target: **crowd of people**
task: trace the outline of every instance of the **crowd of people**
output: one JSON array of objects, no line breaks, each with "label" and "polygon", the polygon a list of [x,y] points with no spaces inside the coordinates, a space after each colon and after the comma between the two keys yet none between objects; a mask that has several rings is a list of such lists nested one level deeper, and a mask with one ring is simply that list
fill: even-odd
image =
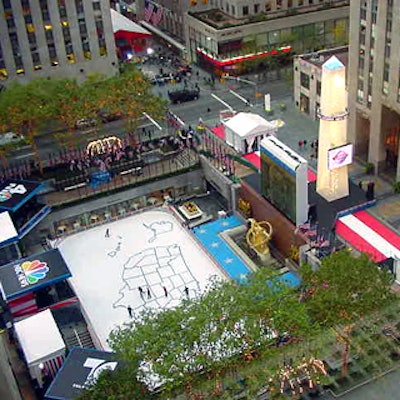
[{"label": "crowd of people", "polygon": [[151,132],[149,131],[148,140],[138,143],[128,137],[123,139],[118,143],[107,145],[98,144],[98,150],[96,150],[97,142],[89,149],[90,144],[86,147],[62,150],[57,153],[49,154],[47,158],[41,161],[41,166],[33,160],[23,161],[0,169],[0,181],[5,181],[11,179],[29,179],[34,180],[49,179],[53,178],[57,180],[69,179],[78,176],[85,175],[87,176],[96,171],[111,171],[121,165],[130,164],[145,164],[142,160],[143,154],[156,150],[160,150],[165,153],[171,152],[188,147],[192,147],[196,145],[193,134],[193,130],[190,126],[189,129],[185,129],[177,130],[175,135],[171,135],[158,139],[151,139]]}]

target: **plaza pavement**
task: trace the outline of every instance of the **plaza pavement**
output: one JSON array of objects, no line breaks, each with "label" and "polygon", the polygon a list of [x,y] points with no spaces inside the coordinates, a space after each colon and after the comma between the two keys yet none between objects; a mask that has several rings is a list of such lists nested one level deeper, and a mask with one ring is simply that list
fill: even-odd
[{"label": "plaza pavement", "polygon": [[[255,112],[262,116],[268,120],[281,119],[286,122],[284,126],[278,130],[278,138],[287,145],[299,153],[308,160],[310,167],[316,171],[317,164],[311,144],[312,141],[318,138],[318,131],[319,123],[296,110],[291,95],[276,100],[272,99],[271,104],[275,114],[272,116],[267,116],[261,104],[254,107],[248,111]],[[363,164],[356,160],[349,168],[349,175],[355,184],[363,183],[364,188],[369,181],[374,181],[375,185],[375,196],[377,200],[377,205],[367,210],[382,222],[400,233],[400,194],[394,194],[391,182],[381,177],[365,174]],[[214,126],[218,121],[214,118],[205,121],[205,123]],[[287,107],[285,111],[280,111],[277,104],[284,103]],[[307,145],[299,149],[298,142],[307,140]]]}]

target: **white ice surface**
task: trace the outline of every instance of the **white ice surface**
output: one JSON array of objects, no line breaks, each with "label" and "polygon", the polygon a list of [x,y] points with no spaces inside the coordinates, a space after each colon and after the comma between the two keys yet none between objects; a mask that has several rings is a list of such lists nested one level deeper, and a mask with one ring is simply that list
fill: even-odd
[{"label": "white ice surface", "polygon": [[[131,306],[134,314],[145,307],[150,307],[159,309],[174,307],[186,296],[185,287],[189,288],[189,297],[197,296],[207,288],[210,278],[215,276],[225,279],[224,275],[175,217],[168,211],[159,209],[148,211],[90,229],[65,238],[58,246],[72,274],[70,281],[103,348],[109,350],[107,339],[112,329],[131,320],[126,307]],[[139,286],[144,290],[143,299],[139,292]],[[147,292],[149,286],[152,299],[148,299]],[[165,296],[163,285],[167,288],[168,296]],[[105,235],[107,227],[111,237]]]}]

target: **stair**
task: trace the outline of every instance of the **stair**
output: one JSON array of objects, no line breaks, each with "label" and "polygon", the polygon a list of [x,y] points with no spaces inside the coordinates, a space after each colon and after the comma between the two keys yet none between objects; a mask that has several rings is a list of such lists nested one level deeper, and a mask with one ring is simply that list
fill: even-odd
[{"label": "stair", "polygon": [[64,340],[66,344],[67,348],[78,347],[95,348],[91,337],[89,332],[86,327],[87,326],[81,325],[77,325],[73,327],[70,327],[62,332]]}]

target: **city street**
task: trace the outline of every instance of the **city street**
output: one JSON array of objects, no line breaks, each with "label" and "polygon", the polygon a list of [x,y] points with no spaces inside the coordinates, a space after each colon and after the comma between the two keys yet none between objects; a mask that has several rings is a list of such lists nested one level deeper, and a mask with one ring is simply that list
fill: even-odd
[{"label": "city street", "polygon": [[[194,73],[188,82],[188,86],[198,84],[200,88],[200,99],[175,105],[170,103],[169,109],[189,126],[196,126],[200,118],[214,125],[219,123],[219,112],[228,108],[214,98],[212,94],[216,96],[226,103],[236,111],[254,112],[266,118],[264,105],[264,94],[270,93],[273,104],[279,102],[292,103],[292,90],[283,81],[259,82],[257,86],[257,91],[263,94],[263,97],[255,98],[255,90],[253,85],[228,80],[224,83],[216,82],[215,88],[211,88],[209,84],[205,84],[204,77],[209,78],[209,74],[202,71],[198,80]],[[99,137],[116,135],[121,138],[126,135],[125,124],[121,119],[100,126],[97,132],[92,128],[79,132],[78,136],[83,144]],[[60,145],[50,132],[37,137],[37,142],[41,158],[46,159],[48,155],[59,151]],[[166,124],[159,121],[164,131],[160,131],[144,116],[139,126],[139,134],[143,128],[152,130],[152,138],[163,136],[173,132],[168,132]],[[21,148],[12,152],[8,158],[16,163],[32,158],[34,154],[30,146],[26,145]],[[168,91],[183,89],[184,83],[178,84],[168,84],[161,86],[154,86],[153,91],[155,95],[168,99]],[[248,105],[229,91],[233,91],[245,99],[249,100],[252,106]],[[275,119],[270,117],[266,119]],[[148,139],[147,135],[144,139]]]}]

